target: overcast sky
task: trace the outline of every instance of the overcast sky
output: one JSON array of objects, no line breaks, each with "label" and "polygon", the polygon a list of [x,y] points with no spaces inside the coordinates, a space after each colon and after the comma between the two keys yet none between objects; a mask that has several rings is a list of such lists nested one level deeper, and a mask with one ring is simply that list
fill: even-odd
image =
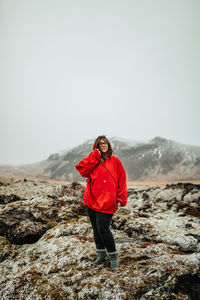
[{"label": "overcast sky", "polygon": [[105,134],[109,137],[115,136],[142,141],[148,141],[156,136],[160,136],[187,144],[200,145],[200,0],[194,0],[89,0],[0,0],[0,164],[22,164],[36,162],[46,159],[51,154],[79,144],[100,134]]}]

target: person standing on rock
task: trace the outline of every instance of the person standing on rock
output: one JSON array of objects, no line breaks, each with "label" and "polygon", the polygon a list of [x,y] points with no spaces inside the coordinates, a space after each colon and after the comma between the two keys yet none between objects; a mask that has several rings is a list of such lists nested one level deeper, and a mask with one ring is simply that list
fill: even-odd
[{"label": "person standing on rock", "polygon": [[87,209],[90,220],[93,230],[98,257],[94,262],[97,266],[105,261],[107,254],[110,260],[110,265],[112,269],[117,268],[119,265],[118,255],[113,235],[109,228],[112,217],[120,206],[125,206],[127,202],[127,197],[126,174],[121,161],[117,157],[113,155],[113,151],[111,145],[106,136],[102,135],[97,137],[94,143],[92,152],[85,158],[80,161],[76,166],[76,168],[82,177],[87,177],[87,183],[83,198],[83,202]]}]

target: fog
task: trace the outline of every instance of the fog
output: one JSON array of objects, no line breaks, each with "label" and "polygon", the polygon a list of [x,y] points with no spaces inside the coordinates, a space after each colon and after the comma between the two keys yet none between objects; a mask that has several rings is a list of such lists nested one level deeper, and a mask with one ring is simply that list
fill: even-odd
[{"label": "fog", "polygon": [[109,137],[116,136],[135,140],[146,141],[158,136],[187,144],[200,145],[200,120],[199,116],[200,108],[200,25],[200,2],[192,0],[169,0],[107,1],[28,0],[0,0],[0,135],[1,139],[0,156],[0,164],[25,164],[44,160],[51,154],[80,144],[101,134],[105,134]]}]

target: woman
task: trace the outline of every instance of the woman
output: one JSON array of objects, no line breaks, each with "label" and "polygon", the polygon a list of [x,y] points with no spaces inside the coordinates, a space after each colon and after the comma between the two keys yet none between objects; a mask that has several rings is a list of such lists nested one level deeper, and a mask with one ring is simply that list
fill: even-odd
[{"label": "woman", "polygon": [[89,217],[92,225],[97,252],[98,256],[94,263],[97,265],[105,261],[107,251],[110,261],[111,269],[119,267],[118,255],[116,249],[115,242],[112,233],[109,228],[112,217],[120,206],[125,206],[127,202],[126,174],[121,162],[117,157],[112,155],[113,151],[111,145],[106,136],[103,135],[96,138],[93,146],[93,150],[89,155],[89,156],[81,160],[76,166],[76,168],[83,177],[87,177],[87,183],[83,198],[84,202],[87,208]]}]

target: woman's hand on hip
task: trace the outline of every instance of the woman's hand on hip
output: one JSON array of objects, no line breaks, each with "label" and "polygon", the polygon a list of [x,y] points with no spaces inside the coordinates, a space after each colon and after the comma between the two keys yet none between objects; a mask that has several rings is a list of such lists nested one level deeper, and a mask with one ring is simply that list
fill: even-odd
[{"label": "woman's hand on hip", "polygon": [[117,208],[118,210],[121,206],[122,208],[122,204],[119,200],[117,203]]}]

